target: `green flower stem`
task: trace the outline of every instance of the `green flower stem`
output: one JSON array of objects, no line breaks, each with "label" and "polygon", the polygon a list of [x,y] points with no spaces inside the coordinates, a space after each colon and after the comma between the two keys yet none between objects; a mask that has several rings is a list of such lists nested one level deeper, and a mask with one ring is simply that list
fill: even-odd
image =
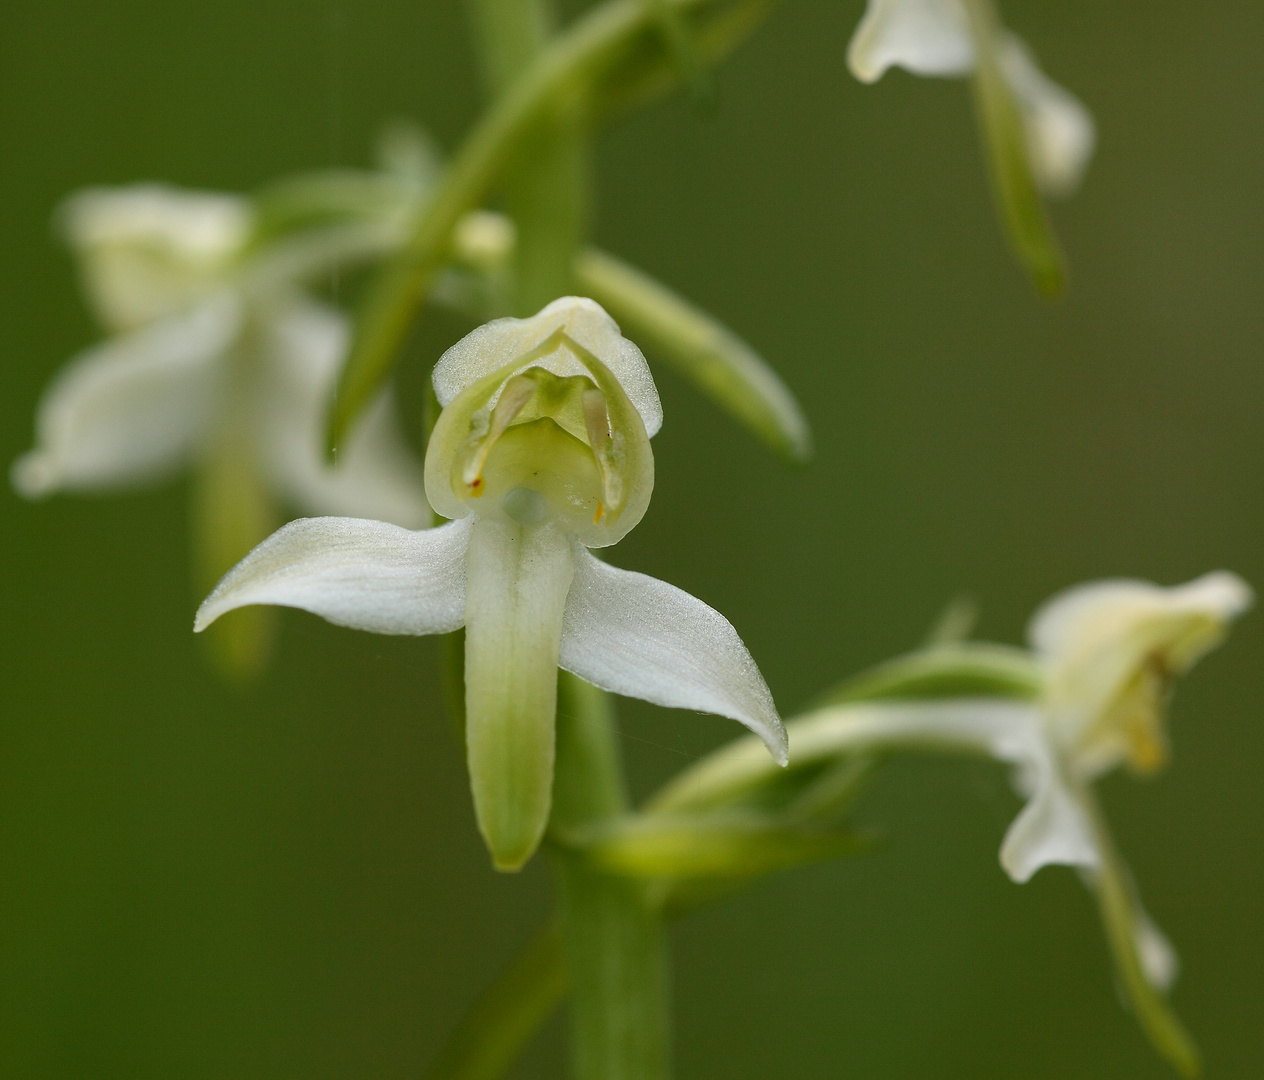
[{"label": "green flower stem", "polygon": [[587,231],[589,196],[589,153],[583,118],[577,103],[561,103],[547,123],[539,124],[521,145],[515,157],[514,181],[506,193],[506,206],[517,227],[518,243],[515,250],[513,314],[520,317],[530,316],[556,298],[574,293],[574,261]]},{"label": "green flower stem", "polygon": [[[581,853],[558,844],[554,858],[572,994],[572,1075],[575,1080],[665,1080],[669,1071],[666,940],[661,913],[650,902],[641,884],[596,870]],[[621,775],[609,696],[563,671],[559,678],[556,771],[552,825],[560,834],[572,834],[625,813],[629,806]]]},{"label": "green flower stem", "polygon": [[1195,1043],[1164,997],[1147,978],[1138,953],[1136,933],[1138,904],[1130,875],[1118,851],[1093,793],[1086,789],[1081,792],[1082,802],[1094,829],[1102,863],[1093,881],[1103,925],[1124,995],[1153,1046],[1182,1076],[1195,1080],[1202,1072],[1200,1055]]},{"label": "green flower stem", "polygon": [[[449,254],[451,233],[463,214],[477,206],[511,162],[523,139],[562,102],[579,100],[589,81],[625,51],[653,18],[643,0],[608,0],[587,12],[548,44],[535,62],[499,96],[463,144],[417,222],[413,235],[402,251],[391,260],[372,285],[359,318],[354,345],[334,399],[329,426],[329,446],[334,448],[388,375],[417,310]],[[682,13],[701,5],[706,0],[669,0]]]},{"label": "green flower stem", "polygon": [[665,932],[660,914],[647,903],[638,884],[590,870],[581,858],[563,856],[559,857],[558,878],[566,935],[567,959],[572,981],[572,1075],[575,1080],[663,1080],[669,1075]]},{"label": "green flower stem", "polygon": [[1000,65],[1001,38],[1003,31],[992,0],[964,0],[976,46],[977,59],[972,83],[978,124],[985,147],[995,198],[1009,242],[1041,294],[1056,298],[1067,288],[1065,260],[1031,167],[1022,115]]},{"label": "green flower stem", "polygon": [[959,697],[998,697],[1033,701],[1043,690],[1044,675],[1036,659],[1027,650],[981,642],[963,642],[958,644],[938,645],[886,661],[848,679],[819,696],[813,705],[817,708],[848,703],[897,699],[937,699]]},{"label": "green flower stem", "polygon": [[[582,103],[577,99],[555,101],[550,115],[542,119],[521,140],[501,182],[509,215],[515,222],[518,240],[515,250],[515,287],[509,314],[525,318],[558,297],[573,292],[573,265],[587,228],[589,170]],[[543,55],[557,22],[552,4],[544,0],[472,0],[485,80],[493,94],[502,93]]]}]

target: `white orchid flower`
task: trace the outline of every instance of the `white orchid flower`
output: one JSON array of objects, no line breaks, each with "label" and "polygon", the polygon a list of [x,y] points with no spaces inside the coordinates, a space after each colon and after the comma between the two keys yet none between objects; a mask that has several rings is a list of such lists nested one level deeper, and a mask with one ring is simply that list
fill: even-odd
[{"label": "white orchid flower", "polygon": [[[1183,1073],[1196,1075],[1198,1058],[1194,1045],[1161,996],[1178,974],[1176,953],[1140,903],[1132,878],[1116,849],[1090,783],[1122,762],[1141,774],[1153,772],[1168,756],[1162,718],[1171,681],[1223,640],[1230,623],[1252,603],[1251,589],[1234,574],[1218,571],[1171,589],[1136,580],[1103,581],[1072,588],[1043,604],[1030,623],[1031,655],[999,646],[939,647],[918,655],[901,668],[913,682],[935,672],[929,686],[944,685],[945,673],[957,671],[969,681],[982,663],[1019,696],[921,699],[926,689],[912,689],[907,698],[864,700],[826,706],[786,725],[795,769],[812,769],[849,753],[911,749],[980,753],[1013,766],[1014,787],[1027,803],[1006,832],[999,859],[1012,880],[1023,883],[1044,865],[1076,866],[1097,898],[1123,988],[1152,1041]],[[773,778],[755,743],[744,739],[677,778],[651,803],[650,812],[669,814],[709,809],[742,800]]]},{"label": "white orchid flower", "polygon": [[[1103,862],[1102,840],[1086,808],[1089,782],[1123,762],[1139,773],[1153,773],[1167,758],[1163,716],[1171,681],[1223,640],[1230,622],[1250,606],[1252,591],[1237,575],[1219,571],[1168,589],[1143,581],[1112,580],[1081,585],[1056,596],[1038,610],[1029,627],[1029,642],[1044,673],[1044,691],[1033,705],[978,705],[971,715],[992,719],[995,743],[988,752],[1019,765],[1015,785],[1030,802],[1007,834],[1001,862],[1014,881],[1025,881],[1044,865],[1063,863],[1098,872]],[[929,718],[923,729],[944,732],[958,726],[948,718]],[[975,718],[960,726],[963,741],[969,741]],[[1161,969],[1171,965],[1156,964],[1152,973],[1157,984],[1163,982]],[[908,716],[903,722],[915,729],[919,723]],[[944,707],[960,710],[961,702]]]},{"label": "white orchid flower", "polygon": [[[382,395],[340,451],[336,469],[324,461],[324,421],[328,402],[350,343],[344,316],[304,294],[300,285],[313,274],[382,245],[382,227],[311,230],[269,243],[257,243],[252,204],[244,198],[144,184],[116,189],[90,189],[70,198],[60,217],[79,260],[84,287],[97,316],[113,336],[75,357],[54,379],[37,408],[36,447],[16,461],[10,474],[16,491],[31,499],[58,493],[99,493],[141,486],[190,467],[196,472],[195,561],[206,588],[276,525],[278,502],[305,512],[369,515],[416,528],[428,520],[419,462],[406,447],[389,394]],[[253,617],[218,632],[212,652],[228,674],[242,677],[260,669],[271,636],[265,621]]]},{"label": "white orchid flower", "polygon": [[433,382],[442,410],[426,455],[426,493],[447,524],[415,532],[377,521],[325,517],[292,522],[259,546],[226,576],[197,612],[196,631],[242,605],[272,604],[303,608],[339,625],[390,634],[436,634],[464,627],[468,762],[478,823],[498,868],[516,870],[534,853],[547,823],[552,787],[557,667],[607,690],[666,706],[714,713],[736,719],[758,734],[779,763],[786,760],[785,736],[768,688],[732,625],[701,601],[662,581],[606,565],[588,551],[617,543],[639,521],[648,506],[654,478],[650,440],[663,419],[657,392],[642,353],[594,301],[564,297],[529,319],[501,319],[482,326],[447,351],[434,369]]},{"label": "white orchid flower", "polygon": [[201,458],[227,423],[246,428],[259,468],[277,496],[307,511],[373,514],[402,524],[421,525],[428,510],[419,492],[419,471],[398,433],[390,402],[384,399],[342,454],[340,470],[324,465],[322,435],[324,410],[349,340],[344,318],[330,308],[304,296],[290,282],[257,275],[263,257],[250,257],[251,211],[246,199],[147,184],[119,189],[90,189],[70,199],[63,216],[67,234],[81,261],[86,290],[102,323],[116,335],[79,355],[56,378],[39,405],[36,448],[15,462],[12,481],[20,493],[34,498],[60,491],[100,491],[128,487],[165,475]]},{"label": "white orchid flower", "polygon": [[931,742],[977,749],[1017,766],[1014,785],[1029,802],[1007,833],[1001,852],[1002,865],[1015,881],[1024,882],[1044,865],[1063,864],[1097,872],[1103,861],[1100,839],[1085,809],[1088,783],[1123,762],[1142,774],[1154,772],[1168,757],[1163,715],[1171,681],[1222,641],[1230,623],[1252,603],[1252,591],[1238,576],[1219,571],[1171,589],[1135,580],[1111,580],[1081,585],[1056,596],[1038,610],[1029,627],[1029,639],[1044,680],[1040,698],[1030,703],[966,700],[831,710],[791,728],[796,746],[809,733],[821,749],[843,739],[859,741]]},{"label": "white orchid flower", "polygon": [[1163,998],[1179,972],[1176,952],[1141,904],[1134,882],[1114,843],[1090,783],[1121,763],[1140,774],[1150,774],[1164,764],[1169,750],[1162,720],[1171,683],[1225,638],[1230,622],[1252,604],[1252,590],[1234,573],[1215,572],[1171,589],[1136,580],[1106,580],[1069,589],[1039,608],[1029,627],[1029,641],[1042,676],[1039,696],[1031,703],[962,700],[837,709],[790,727],[797,760],[803,758],[803,743],[825,745],[935,744],[984,753],[1016,766],[1013,783],[1027,803],[1006,834],[1001,851],[1001,864],[1014,881],[1024,882],[1046,864],[1077,866],[1098,901],[1123,990],[1152,1042],[1184,1075],[1197,1076],[1200,1062],[1195,1045]]},{"label": "white orchid flower", "polygon": [[[874,83],[893,65],[923,76],[961,77],[974,72],[979,49],[967,5],[974,0],[868,0],[866,11],[850,42],[847,59],[851,71],[860,82]],[[999,37],[997,60],[1022,115],[1032,172],[1041,189],[1050,196],[1070,195],[1079,185],[1096,145],[1095,123],[1086,107],[1073,95],[1044,75],[1027,46],[1014,34],[1005,30]]]},{"label": "white orchid flower", "polygon": [[1054,597],[1038,610],[1029,627],[1030,643],[1043,676],[1043,691],[1033,703],[962,699],[928,703],[839,707],[790,726],[798,760],[801,740],[809,740],[817,754],[843,743],[933,743],[979,750],[1016,766],[1015,787],[1029,801],[1006,835],[1000,858],[1010,878],[1023,883],[1044,865],[1064,864],[1095,872],[1103,865],[1101,838],[1086,808],[1088,783],[1122,762],[1142,773],[1152,772],[1166,760],[1167,745],[1162,722],[1170,682],[1223,640],[1230,622],[1252,603],[1251,589],[1234,574],[1216,571],[1179,587],[1165,588],[1143,581],[1115,580],[1080,585]]}]

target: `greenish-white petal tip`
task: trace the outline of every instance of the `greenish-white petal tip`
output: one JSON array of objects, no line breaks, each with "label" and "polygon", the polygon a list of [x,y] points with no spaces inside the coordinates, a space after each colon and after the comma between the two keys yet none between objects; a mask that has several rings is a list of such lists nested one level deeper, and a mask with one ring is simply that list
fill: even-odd
[{"label": "greenish-white petal tip", "polygon": [[900,66],[913,73],[928,76],[959,76],[969,73],[975,62],[975,50],[967,15],[959,0],[868,0],[866,11],[849,44],[847,59],[852,74],[863,83],[875,83],[891,66]]},{"label": "greenish-white petal tip", "polygon": [[788,741],[771,694],[749,652],[728,620],[704,602],[667,583],[648,576],[611,567],[577,547],[577,572],[567,601],[559,665],[603,689],[668,707],[707,712],[737,720],[758,735],[779,765],[788,763]]},{"label": "greenish-white petal tip", "polygon": [[[976,66],[979,50],[963,0],[870,0],[848,48],[848,65],[854,76],[865,84],[877,81],[890,67],[899,66],[917,75],[948,77],[969,75]],[[1095,148],[1096,130],[1092,115],[1079,99],[1043,74],[1030,49],[1016,34],[1002,30],[998,43],[998,61],[1005,81],[1021,113],[1029,162],[1035,180],[1042,193],[1056,197],[1070,195],[1079,185]]]}]

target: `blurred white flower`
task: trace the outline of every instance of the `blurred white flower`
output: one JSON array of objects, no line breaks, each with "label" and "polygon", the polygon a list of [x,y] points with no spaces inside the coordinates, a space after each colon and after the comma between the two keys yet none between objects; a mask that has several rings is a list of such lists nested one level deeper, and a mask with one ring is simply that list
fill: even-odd
[{"label": "blurred white flower", "polygon": [[[889,67],[899,66],[918,75],[959,77],[970,74],[975,68],[978,49],[965,0],[868,0],[866,11],[851,40],[847,60],[854,77],[867,84],[877,81]],[[1072,193],[1079,186],[1095,145],[1095,124],[1087,108],[1075,97],[1043,74],[1027,46],[1015,34],[1002,30],[998,44],[998,63],[1022,115],[1032,172],[1041,189],[1048,195],[1060,196]]]},{"label": "blurred white flower", "polygon": [[1080,782],[1094,779],[1122,762],[1140,773],[1152,773],[1167,760],[1167,742],[1162,719],[1171,682],[1224,639],[1231,621],[1251,605],[1252,591],[1237,575],[1218,571],[1171,589],[1135,580],[1110,580],[1082,585],[1055,596],[1036,613],[1029,630],[1030,643],[1047,671],[1047,687],[1042,704],[1045,728],[1071,776]]},{"label": "blurred white flower", "polygon": [[1033,702],[970,698],[831,706],[787,726],[797,765],[855,748],[921,747],[980,752],[1014,766],[1014,786],[1027,803],[1007,831],[1001,850],[1001,864],[1012,879],[1023,883],[1044,865],[1059,864],[1080,867],[1095,890],[1108,877],[1112,892],[1110,919],[1117,919],[1130,937],[1138,966],[1153,987],[1166,990],[1177,972],[1176,954],[1140,904],[1130,877],[1115,850],[1088,784],[1121,762],[1144,774],[1164,763],[1168,751],[1162,720],[1171,682],[1224,639],[1230,623],[1253,602],[1250,587],[1233,573],[1216,572],[1171,589],[1134,580],[1111,580],[1078,586],[1055,596],[1035,613],[1028,634],[1043,679],[1040,695]]},{"label": "blurred white flower", "polygon": [[606,690],[669,706],[733,717],[756,732],[779,761],[785,761],[785,736],[770,693],[732,625],[703,602],[660,580],[607,566],[587,550],[614,544],[636,525],[647,508],[654,482],[650,439],[662,422],[658,395],[643,356],[602,309],[590,300],[564,297],[529,319],[500,319],[473,332],[447,352],[434,370],[434,387],[444,408],[426,454],[426,488],[436,511],[452,520],[441,527],[413,532],[376,521],[323,517],[292,522],[263,543],[224,578],[198,611],[196,630],[243,604],[276,604],[307,609],[337,624],[380,633],[429,635],[465,627],[466,724],[470,774],[478,821],[498,868],[515,870],[534,852],[547,822],[552,790],[556,673],[559,666]]},{"label": "blurred white flower", "polygon": [[[277,498],[306,511],[370,514],[405,525],[422,525],[427,515],[419,468],[400,436],[389,397],[384,396],[341,453],[337,470],[323,461],[324,411],[349,341],[343,316],[303,294],[296,274],[279,273],[278,266],[311,272],[314,261],[287,262],[281,249],[252,250],[252,211],[248,200],[145,183],[120,189],[90,189],[71,198],[61,215],[68,239],[79,258],[85,288],[99,319],[115,336],[77,356],[55,379],[38,407],[36,447],[16,462],[11,476],[18,492],[33,498],[61,491],[103,491],[142,484],[202,460],[230,424],[250,443],[251,455]],[[335,265],[342,253],[334,246],[321,251],[315,265]]]}]

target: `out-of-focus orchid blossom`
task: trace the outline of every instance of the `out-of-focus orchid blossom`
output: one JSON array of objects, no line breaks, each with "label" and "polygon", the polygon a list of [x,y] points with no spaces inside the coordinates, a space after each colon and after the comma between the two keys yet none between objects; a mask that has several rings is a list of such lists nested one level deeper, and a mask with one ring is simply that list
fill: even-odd
[{"label": "out-of-focus orchid blossom", "polygon": [[[85,190],[69,200],[60,216],[95,314],[113,336],[78,355],[53,380],[37,410],[35,447],[13,464],[12,481],[19,493],[34,499],[60,492],[97,493],[143,486],[189,467],[195,471],[195,538],[200,575],[209,585],[276,524],[279,503],[306,512],[370,515],[415,528],[428,520],[419,461],[407,449],[388,393],[383,394],[340,451],[336,468],[325,462],[323,434],[328,401],[348,348],[350,331],[343,315],[303,292],[304,282],[384,243],[382,226],[321,228],[262,242],[251,201],[239,197],[144,184],[124,188]],[[217,637],[215,653],[233,675],[256,671],[267,652],[268,628],[246,622]]]},{"label": "out-of-focus orchid blossom", "polygon": [[196,630],[243,604],[276,604],[307,609],[337,624],[380,633],[433,634],[465,627],[467,754],[478,822],[498,868],[516,870],[534,853],[547,823],[552,787],[557,667],[605,689],[665,706],[710,712],[734,718],[756,732],[779,762],[785,763],[785,735],[765,683],[731,624],[703,602],[660,580],[608,566],[588,551],[614,544],[636,525],[648,507],[654,476],[650,439],[662,422],[658,395],[643,355],[592,300],[563,297],[529,319],[499,319],[479,328],[447,351],[434,370],[434,388],[443,407],[426,456],[426,491],[435,510],[452,521],[437,528],[414,532],[377,521],[323,518],[294,521],[263,543],[226,576],[197,613]]},{"label": "out-of-focus orchid blossom", "polygon": [[1019,765],[1014,784],[1030,802],[1007,834],[1001,862],[1014,881],[1025,881],[1044,865],[1065,863],[1096,872],[1102,864],[1101,842],[1085,809],[1086,784],[1123,762],[1141,774],[1154,772],[1168,756],[1163,717],[1171,681],[1223,640],[1230,623],[1252,603],[1251,589],[1236,575],[1218,571],[1181,586],[1166,588],[1142,581],[1114,580],[1081,585],[1056,596],[1038,610],[1029,627],[1029,641],[1044,675],[1042,696],[1031,705],[990,702],[969,707],[958,701],[894,715],[891,722],[908,738],[919,732],[979,745],[993,756]]},{"label": "out-of-focus orchid blossom", "polygon": [[[855,77],[866,84],[877,81],[889,67],[899,66],[918,75],[957,77],[972,74],[977,63],[978,43],[966,0],[869,0],[865,13],[848,47],[848,64]],[[1014,34],[1003,30],[997,43],[999,65],[1022,116],[1032,173],[1045,195],[1068,196],[1078,187],[1093,152],[1096,128],[1088,109],[1075,97],[1043,74],[1027,46]]]},{"label": "out-of-focus orchid blossom", "polygon": [[[1136,580],[1109,580],[1071,588],[1040,607],[1029,626],[1031,653],[999,646],[940,646],[898,662],[871,685],[873,697],[845,686],[838,692],[846,702],[828,706],[786,724],[795,770],[810,770],[841,756],[905,749],[978,753],[1013,766],[1014,787],[1027,802],[1005,835],[999,858],[1010,878],[1023,883],[1046,864],[1076,866],[1097,898],[1123,989],[1152,1041],[1184,1074],[1197,1075],[1198,1055],[1193,1043],[1161,997],[1177,976],[1176,953],[1142,906],[1131,876],[1116,848],[1090,783],[1121,763],[1141,774],[1153,773],[1168,758],[1163,716],[1172,681],[1223,640],[1232,621],[1252,604],[1251,588],[1233,573],[1215,572],[1171,589]],[[755,743],[743,740],[676,779],[653,804],[654,813],[679,813],[739,802],[774,778]],[[988,698],[946,689],[955,685],[979,685],[982,671],[990,685]]]},{"label": "out-of-focus orchid blossom", "polygon": [[385,397],[343,452],[338,470],[323,463],[323,413],[347,345],[348,330],[342,315],[300,293],[293,282],[259,272],[272,253],[250,254],[251,208],[245,199],[149,184],[120,189],[92,189],[73,197],[63,212],[67,235],[80,258],[86,290],[99,317],[115,336],[77,356],[56,378],[41,402],[37,419],[37,446],[14,464],[13,481],[19,492],[33,498],[61,491],[99,491],[135,486],[199,461],[225,424],[238,425],[250,440],[259,469],[279,498],[309,512],[368,513],[409,526],[423,523],[427,510],[419,486],[420,472],[397,431],[390,402]]},{"label": "out-of-focus orchid blossom", "polygon": [[1083,585],[1058,595],[1038,611],[1029,630],[1030,643],[1047,668],[1047,688],[1043,703],[1046,728],[1075,779],[1089,781],[1124,762],[1141,774],[1154,772],[1168,757],[1163,715],[1170,683],[1224,639],[1230,622],[1251,605],[1251,589],[1236,575],[1218,571],[1172,589],[1134,580],[1111,580]]}]

